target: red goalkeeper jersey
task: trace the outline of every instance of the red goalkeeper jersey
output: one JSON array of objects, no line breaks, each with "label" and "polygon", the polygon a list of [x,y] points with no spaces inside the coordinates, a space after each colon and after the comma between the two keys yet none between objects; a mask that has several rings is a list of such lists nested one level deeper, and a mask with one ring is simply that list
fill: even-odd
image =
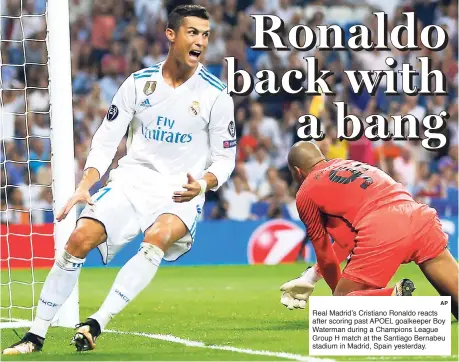
[{"label": "red goalkeeper jersey", "polygon": [[[301,186],[297,194],[296,201],[299,214],[301,219],[306,226],[307,232],[313,244],[321,271],[326,274],[325,267],[337,262],[336,257],[332,250],[325,223],[325,216],[333,216],[341,218],[350,227],[358,232],[360,221],[368,214],[382,207],[399,202],[415,202],[411,196],[404,187],[378,168],[357,161],[336,159],[319,163],[307,177]],[[338,268],[334,267],[329,276],[324,275],[331,288],[335,287],[340,273]],[[330,286],[330,277],[333,279]]]},{"label": "red goalkeeper jersey", "polygon": [[404,187],[378,168],[357,161],[336,159],[319,163],[308,176],[301,186],[297,194],[296,200],[298,211],[302,221],[306,224],[309,237],[314,239],[326,233],[323,221],[323,214],[339,217],[355,230],[358,230],[359,221],[370,212],[387,205],[402,201],[414,201],[412,197]]}]

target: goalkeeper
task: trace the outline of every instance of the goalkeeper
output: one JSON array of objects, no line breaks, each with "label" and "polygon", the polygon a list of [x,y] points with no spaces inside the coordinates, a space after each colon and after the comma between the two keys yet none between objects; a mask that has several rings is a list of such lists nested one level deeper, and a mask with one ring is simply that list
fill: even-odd
[{"label": "goalkeeper", "polygon": [[[88,202],[62,253],[58,254],[41,292],[36,317],[30,330],[19,342],[4,350],[2,354],[18,354],[36,352],[42,349],[49,326],[61,306],[72,293],[88,252],[97,247],[101,253],[104,263],[109,263],[118,250],[140,233],[145,234],[139,250],[120,270],[108,295],[99,310],[78,326],[73,341],[78,351],[95,349],[96,340],[112,318],[122,311],[153,279],[162,259],[173,261],[191,249],[196,236],[197,221],[204,202],[204,195],[207,190],[216,190],[226,182],[235,167],[236,143],[233,102],[220,81],[206,70],[199,61],[207,47],[210,32],[208,11],[203,7],[196,5],[183,5],[171,11],[165,33],[170,44],[169,53],[165,61],[130,75],[118,90],[100,127],[95,133],[87,160],[84,175],[73,196],[57,216],[58,221],[62,220],[77,202]],[[119,166],[111,172],[108,184],[92,197],[88,191],[105,173],[112,161],[120,142],[128,129],[127,154],[119,162]]]},{"label": "goalkeeper", "polygon": [[[451,296],[453,316],[458,317],[458,264],[447,249],[448,237],[444,232],[435,210],[426,205],[415,202],[403,186],[377,168],[353,160],[326,160],[317,146],[310,142],[297,142],[290,151],[288,158],[289,167],[295,180],[301,185],[296,200],[299,215],[305,225],[316,254],[318,265],[309,269],[301,276],[281,286],[282,293],[281,302],[289,308],[304,308],[316,282],[323,276],[334,295],[372,296],[411,295],[415,288],[413,282],[405,278],[389,289],[387,285],[401,264],[415,262],[440,295]],[[342,273],[338,264],[349,256],[348,262]],[[334,245],[330,241],[330,235],[335,239]]]}]

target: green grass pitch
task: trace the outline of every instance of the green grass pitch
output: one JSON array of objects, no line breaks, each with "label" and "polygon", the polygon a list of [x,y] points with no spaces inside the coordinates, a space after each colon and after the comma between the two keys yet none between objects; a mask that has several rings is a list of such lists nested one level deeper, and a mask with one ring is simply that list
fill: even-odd
[{"label": "green grass pitch", "polygon": [[[290,311],[281,305],[279,287],[285,281],[295,277],[306,267],[304,263],[286,265],[264,266],[233,266],[161,267],[151,284],[119,315],[107,326],[111,330],[175,336],[186,340],[203,342],[197,347],[136,335],[113,333],[105,333],[98,339],[96,351],[77,353],[69,343],[74,330],[51,327],[43,352],[25,356],[2,357],[4,361],[21,360],[220,360],[288,360],[278,355],[253,355],[241,352],[245,350],[255,350],[288,353],[308,357],[308,309]],[[98,308],[109,290],[118,270],[114,268],[102,268],[98,269],[84,268],[80,278],[80,318],[84,319]],[[458,361],[458,339],[457,322],[452,316],[452,356],[432,357],[329,357],[333,360],[387,360]],[[407,276],[414,281],[417,288],[415,295],[437,295],[415,265],[405,265],[400,268],[392,282]],[[31,286],[15,284],[12,293],[12,305],[30,306],[32,299]],[[17,337],[11,329],[1,329],[1,349],[17,341]],[[31,271],[11,271],[11,278],[29,283],[32,279]],[[314,295],[331,295],[328,288],[323,280],[317,284]],[[10,296],[7,286],[2,286],[1,293],[2,307],[9,306]],[[31,311],[14,309],[12,317],[30,319]],[[35,280],[44,280],[47,270],[35,270]],[[239,352],[202,347],[215,345],[221,348],[241,348]],[[2,272],[2,284],[8,281],[8,272]],[[2,309],[2,318],[8,317],[8,310]],[[38,299],[40,287],[35,288],[35,299]],[[22,335],[28,328],[18,328],[18,333]]]}]

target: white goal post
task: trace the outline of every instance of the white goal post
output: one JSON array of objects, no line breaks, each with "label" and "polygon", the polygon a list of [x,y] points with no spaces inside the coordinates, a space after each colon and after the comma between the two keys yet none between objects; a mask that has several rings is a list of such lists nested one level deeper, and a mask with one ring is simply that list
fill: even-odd
[{"label": "white goal post", "polygon": [[[47,26],[48,34],[47,39],[50,88],[51,152],[53,203],[54,216],[61,209],[74,192],[75,188],[75,174],[73,128],[72,92],[69,7],[68,0],[47,0]],[[78,288],[77,284],[70,297],[58,313],[53,324],[65,327],[74,327],[79,321]],[[76,208],[74,207],[69,213],[66,218],[59,223],[55,222],[55,248],[57,252],[63,249],[76,223]]]},{"label": "white goal post", "polygon": [[[36,236],[52,237],[51,234],[37,234],[31,226],[29,234],[15,234],[9,227],[19,222],[9,215],[25,214],[29,225],[35,222],[34,213],[51,210],[51,201],[46,209],[34,207],[30,196],[23,199],[23,205],[30,205],[18,208],[14,200],[8,200],[9,190],[25,189],[31,196],[33,187],[39,189],[52,188],[52,208],[54,217],[75,191],[75,173],[73,123],[69,8],[69,0],[46,0],[46,8],[38,14],[32,13],[26,0],[20,0],[20,9],[2,5],[0,0],[0,67],[1,162],[2,192],[1,228],[3,250],[1,251],[2,273],[1,287],[3,292],[10,295],[2,297],[1,316],[1,328],[28,326],[36,314],[39,296],[35,288],[44,282],[36,276],[35,260],[51,260],[52,251],[45,257],[34,255],[34,240]],[[52,326],[73,327],[79,322],[78,284],[53,321]],[[58,223],[54,220],[54,253],[62,251],[76,224],[76,208],[72,208],[66,219]],[[31,182],[32,165],[38,162],[51,166],[52,179],[51,186]],[[49,111],[38,112],[28,107],[30,91],[36,90],[49,92]],[[30,158],[29,142],[33,143],[36,138],[50,140],[50,157],[46,159]],[[29,66],[47,69],[49,77],[47,89],[27,81],[27,70]],[[50,135],[38,135],[29,131],[29,126],[35,124],[30,119],[38,114],[50,115]],[[47,45],[47,59],[39,62],[27,59],[27,44],[40,42]],[[16,242],[18,236],[26,238],[30,244],[31,256],[18,256],[10,253],[12,243]],[[31,280],[19,281],[15,278],[16,270],[9,266],[19,260],[30,265]],[[22,164],[24,168],[24,178],[29,180],[24,184],[8,180],[8,167],[12,164]],[[41,29],[47,34],[45,39],[32,38],[33,30],[26,27],[39,17],[47,25]],[[6,83],[2,77],[4,69],[14,70],[13,74],[24,74],[24,86],[19,88],[11,86],[15,80],[10,77]],[[9,108],[8,99],[25,99],[24,106],[20,110]],[[16,136],[15,129],[18,117],[24,126],[27,133]],[[25,161],[14,158],[19,152],[15,148],[18,143],[25,149]],[[14,50],[19,56],[9,65],[7,59],[11,58],[9,50]],[[29,289],[22,289],[17,299],[14,293],[18,284]],[[11,32],[3,31],[7,27],[5,23],[10,25]]]}]

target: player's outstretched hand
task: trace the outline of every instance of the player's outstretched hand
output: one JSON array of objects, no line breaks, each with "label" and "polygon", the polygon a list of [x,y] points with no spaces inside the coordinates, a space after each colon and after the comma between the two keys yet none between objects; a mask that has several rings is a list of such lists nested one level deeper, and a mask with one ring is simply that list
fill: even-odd
[{"label": "player's outstretched hand", "polygon": [[279,289],[283,292],[281,298],[281,303],[289,309],[304,309],[306,305],[307,301],[309,297],[312,293],[314,289],[314,285],[309,283],[300,277],[296,279],[289,281],[283,284]]},{"label": "player's outstretched hand", "polygon": [[188,183],[182,186],[187,191],[177,191],[173,193],[173,200],[178,203],[187,202],[191,200],[195,197],[198,196],[201,190],[201,186],[199,182],[192,177],[191,174],[187,173]]},{"label": "player's outstretched hand", "polygon": [[77,188],[72,196],[57,215],[56,217],[57,221],[60,221],[66,218],[67,215],[70,211],[77,203],[84,202],[89,203],[87,204],[92,205],[94,204],[91,198],[91,196],[88,190],[81,189]]}]

